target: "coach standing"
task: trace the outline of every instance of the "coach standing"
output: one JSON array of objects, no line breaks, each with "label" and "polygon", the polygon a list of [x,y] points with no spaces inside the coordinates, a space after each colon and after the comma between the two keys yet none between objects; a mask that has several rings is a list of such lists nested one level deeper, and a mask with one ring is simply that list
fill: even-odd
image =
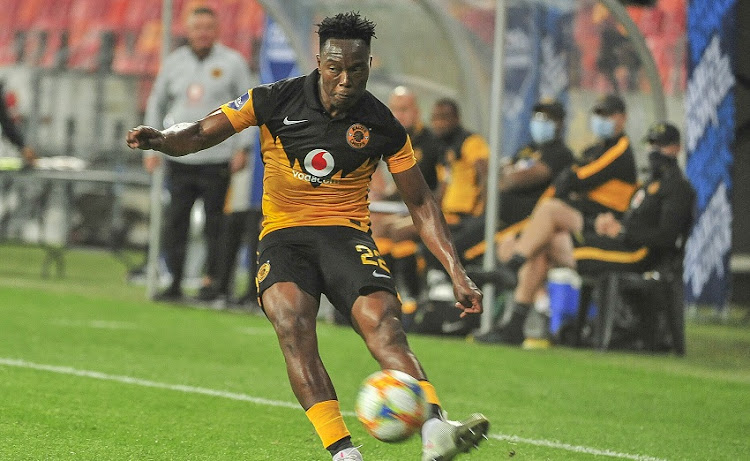
[{"label": "coach standing", "polygon": [[[148,100],[145,117],[145,124],[165,128],[174,124],[202,118],[217,106],[241,94],[254,85],[247,64],[239,53],[217,42],[219,27],[216,11],[206,7],[198,7],[187,18],[186,28],[188,44],[177,49],[165,58]],[[171,199],[165,215],[163,241],[165,249],[167,266],[173,277],[171,286],[155,298],[166,301],[180,301],[183,296],[181,286],[185,261],[191,210],[196,199],[202,198],[205,212],[206,266],[200,295],[211,291],[211,283],[217,279],[220,268],[220,240],[224,203],[231,173],[245,167],[250,139],[240,137],[230,139],[193,156],[185,157],[167,157],[165,172]],[[143,163],[147,171],[152,172],[160,165],[162,156],[155,151],[146,151]]]}]

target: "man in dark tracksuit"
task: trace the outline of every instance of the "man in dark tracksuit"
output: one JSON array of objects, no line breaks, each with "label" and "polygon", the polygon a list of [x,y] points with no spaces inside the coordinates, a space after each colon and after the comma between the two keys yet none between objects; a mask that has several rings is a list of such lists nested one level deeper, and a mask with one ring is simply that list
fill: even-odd
[{"label": "man in dark tracksuit", "polygon": [[[576,225],[572,229],[566,225],[566,204],[558,199],[551,199],[538,208],[532,216],[529,226],[544,230],[539,238],[524,241],[524,253],[516,252],[511,260],[522,263],[515,294],[534,293],[546,279],[547,270],[554,265],[572,267],[583,273],[597,273],[621,271],[644,271],[652,268],[667,256],[674,253],[680,242],[686,235],[692,222],[695,193],[678,166],[677,159],[680,149],[680,137],[678,129],[666,122],[659,122],[650,127],[646,140],[653,149],[649,155],[650,177],[632,196],[627,210],[619,220],[612,212],[600,213],[594,220],[592,229],[584,229],[582,213],[577,213]],[[523,325],[529,307],[516,303],[510,319],[499,332],[503,342],[517,344],[523,341]]]}]

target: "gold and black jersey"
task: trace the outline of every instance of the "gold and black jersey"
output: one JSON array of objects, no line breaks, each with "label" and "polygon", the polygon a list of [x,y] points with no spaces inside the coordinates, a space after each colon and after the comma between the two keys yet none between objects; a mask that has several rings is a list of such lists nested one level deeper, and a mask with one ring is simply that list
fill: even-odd
[{"label": "gold and black jersey", "polygon": [[564,184],[555,180],[556,196],[565,198],[571,192],[584,195],[583,199],[576,201],[576,207],[586,215],[595,215],[602,212],[612,211],[619,216],[627,210],[632,195],[636,189],[636,170],[635,159],[630,144],[629,138],[624,134],[618,137],[595,144],[584,151],[582,155],[583,164],[572,169],[572,174],[568,175]]},{"label": "gold and black jersey", "polygon": [[484,211],[483,188],[485,184],[480,184],[477,172],[477,163],[489,159],[489,147],[485,140],[478,134],[460,128],[443,139],[448,148],[441,176],[446,183],[441,205],[443,211],[450,223],[452,221],[451,216],[463,215],[480,216]]},{"label": "gold and black jersey", "polygon": [[265,168],[263,182],[264,192],[262,202],[264,217],[261,238],[274,230],[298,226],[345,226],[367,231],[370,226],[368,192],[370,179],[380,159],[384,159],[391,173],[403,172],[416,164],[411,142],[404,129],[386,106],[367,91],[349,112],[343,116],[331,117],[324,109],[317,94],[319,73],[316,69],[311,74],[253,88],[237,99],[220,107],[237,132],[254,125],[260,126],[262,160]]}]

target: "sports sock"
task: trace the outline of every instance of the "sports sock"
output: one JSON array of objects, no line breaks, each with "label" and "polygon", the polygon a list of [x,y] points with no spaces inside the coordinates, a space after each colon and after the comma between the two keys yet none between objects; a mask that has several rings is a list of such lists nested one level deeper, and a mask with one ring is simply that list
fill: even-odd
[{"label": "sports sock", "polygon": [[429,381],[425,380],[420,380],[419,383],[420,386],[424,392],[426,400],[430,405],[430,414],[429,418],[441,418],[441,408],[439,400],[436,391],[434,387]]},{"label": "sports sock", "polygon": [[326,448],[333,457],[340,451],[353,447],[350,436],[345,436],[345,437],[335,442],[327,447]]},{"label": "sports sock", "polygon": [[516,253],[510,259],[505,265],[513,272],[517,273],[520,269],[525,263],[527,259],[526,257],[520,254]]},{"label": "sports sock", "polygon": [[323,444],[326,448],[351,435],[344,422],[340,409],[338,400],[329,400],[327,401],[319,402],[315,404],[306,411],[306,415],[313,425]]}]

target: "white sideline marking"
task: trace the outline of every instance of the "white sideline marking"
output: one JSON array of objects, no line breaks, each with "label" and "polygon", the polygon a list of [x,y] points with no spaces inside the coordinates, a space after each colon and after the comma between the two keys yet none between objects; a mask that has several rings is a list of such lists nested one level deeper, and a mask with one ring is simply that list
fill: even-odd
[{"label": "white sideline marking", "polygon": [[[62,366],[40,364],[18,359],[0,358],[0,365],[16,367],[96,379],[123,383],[153,388],[170,390],[193,394],[199,394],[239,401],[244,401],[262,405],[302,410],[299,404],[256,397],[245,394],[223,391],[186,385],[180,385],[163,383],[126,376],[114,375]],[[557,441],[541,440],[518,437],[513,435],[495,434],[490,434],[489,437],[496,440],[540,446],[586,454],[639,461],[667,461],[663,459],[644,455],[630,454],[581,446],[572,445]],[[354,412],[343,411],[344,416],[356,416]]]}]

